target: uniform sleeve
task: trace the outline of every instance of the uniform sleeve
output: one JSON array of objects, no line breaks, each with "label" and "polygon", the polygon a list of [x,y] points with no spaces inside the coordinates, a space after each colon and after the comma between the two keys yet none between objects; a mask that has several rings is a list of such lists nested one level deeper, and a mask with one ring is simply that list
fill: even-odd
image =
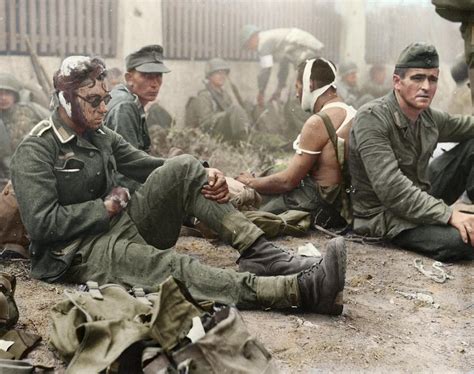
[{"label": "uniform sleeve", "polygon": [[355,139],[355,144],[350,143],[359,153],[370,183],[375,193],[385,208],[397,216],[412,222],[420,224],[446,224],[451,216],[451,210],[442,200],[438,200],[414,185],[412,181],[403,174],[399,167],[397,159],[393,151],[389,136],[389,131],[382,118],[369,111],[365,111],[357,113],[353,129],[353,135]]},{"label": "uniform sleeve", "polygon": [[70,205],[61,205],[58,200],[58,194],[56,186],[56,177],[54,173],[54,156],[51,150],[52,146],[45,138],[29,136],[17,149],[12,160],[12,181],[18,202],[22,219],[27,231],[33,240],[40,242],[66,241],[77,237],[83,234],[97,234],[109,229],[109,218],[102,200],[98,199]]},{"label": "uniform sleeve", "polygon": [[215,124],[219,119],[225,115],[225,112],[215,112],[213,106],[213,100],[210,93],[204,92],[198,95],[196,99],[197,101],[197,114],[199,126],[202,130],[209,133]]},{"label": "uniform sleeve", "polygon": [[460,142],[474,138],[474,117],[467,115],[464,116],[460,115],[452,115],[448,113],[434,110],[432,110],[433,120],[438,124],[439,136],[438,142]]},{"label": "uniform sleeve", "polygon": [[106,126],[118,133],[128,142],[136,148],[139,148],[140,143],[139,134],[140,124],[139,122],[141,115],[135,103],[131,102],[125,102],[119,104],[110,110],[105,121]]},{"label": "uniform sleeve", "polygon": [[129,143],[119,134],[113,133],[110,130],[106,129],[104,131],[109,132],[109,136],[113,136],[113,155],[117,165],[117,170],[122,174],[143,184],[154,169],[163,165],[165,160],[166,159],[154,157],[143,151],[137,149]]}]

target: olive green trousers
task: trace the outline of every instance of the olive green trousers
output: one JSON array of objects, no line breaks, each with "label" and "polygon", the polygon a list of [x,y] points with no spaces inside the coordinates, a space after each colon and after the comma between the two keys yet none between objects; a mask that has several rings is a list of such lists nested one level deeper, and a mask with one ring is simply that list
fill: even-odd
[{"label": "olive green trousers", "polygon": [[[201,192],[202,187],[207,181],[207,173],[198,160],[186,154],[167,160],[164,165],[153,172],[142,187],[133,195],[125,213],[113,220],[110,230],[106,233],[85,238],[81,243],[73,263],[64,276],[63,280],[76,283],[83,283],[89,280],[96,280],[99,284],[116,283],[129,287],[141,287],[151,292],[170,275],[185,285],[196,300],[211,300],[227,304],[235,304],[241,308],[249,308],[271,304],[280,305],[291,287],[293,293],[297,293],[296,277],[275,277],[262,280],[251,273],[239,273],[232,270],[220,269],[202,264],[190,256],[179,254],[172,248],[177,240],[184,217],[190,215],[198,218],[220,235],[221,239],[228,243],[241,252],[249,247],[264,233],[229,204],[219,204],[204,198]],[[271,288],[275,285],[276,289],[263,299],[257,297],[257,289],[265,285]]]},{"label": "olive green trousers", "polygon": [[[470,198],[474,200],[474,139],[459,144],[454,148],[433,160],[429,166],[429,174],[431,185],[430,194],[435,197],[444,200],[446,204],[453,204],[465,190]],[[415,251],[440,261],[474,260],[474,247],[463,242],[458,230],[451,225],[422,225],[415,228],[403,231],[392,239],[393,242],[403,248]]]}]

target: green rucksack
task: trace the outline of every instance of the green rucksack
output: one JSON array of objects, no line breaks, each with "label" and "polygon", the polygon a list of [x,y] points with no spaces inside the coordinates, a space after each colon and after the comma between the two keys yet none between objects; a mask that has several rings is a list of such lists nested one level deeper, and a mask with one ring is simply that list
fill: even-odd
[{"label": "green rucksack", "polygon": [[108,373],[179,373],[278,373],[269,354],[262,345],[250,336],[235,308],[227,307],[217,307],[210,303],[197,303],[192,299],[187,290],[174,279],[170,277],[157,287],[157,292],[145,295],[142,289],[133,289],[130,293],[120,285],[108,284],[100,287],[94,282],[88,282],[88,291],[66,291],[66,299],[55,306],[52,311],[52,326],[50,340],[51,344],[65,361],[69,362],[67,373],[96,373],[107,369]]}]

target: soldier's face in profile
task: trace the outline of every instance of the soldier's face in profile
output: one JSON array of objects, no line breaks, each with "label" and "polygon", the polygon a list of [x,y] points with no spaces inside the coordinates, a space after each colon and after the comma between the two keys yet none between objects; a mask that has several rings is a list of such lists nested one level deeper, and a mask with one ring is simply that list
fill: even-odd
[{"label": "soldier's face in profile", "polygon": [[155,100],[159,92],[160,88],[162,84],[162,73],[144,73],[134,70],[126,73],[126,77],[127,85],[135,95],[137,95],[140,101],[143,106],[150,102]]},{"label": "soldier's face in profile", "polygon": [[439,73],[439,69],[437,68],[426,69],[418,68],[411,68],[406,71],[404,79],[397,75],[393,77],[394,88],[398,95],[404,104],[414,109],[421,110],[428,108],[431,103],[436,92]]},{"label": "soldier's face in profile", "polygon": [[9,90],[0,89],[0,110],[7,110],[11,108],[15,103],[16,101],[16,97],[15,93]]}]

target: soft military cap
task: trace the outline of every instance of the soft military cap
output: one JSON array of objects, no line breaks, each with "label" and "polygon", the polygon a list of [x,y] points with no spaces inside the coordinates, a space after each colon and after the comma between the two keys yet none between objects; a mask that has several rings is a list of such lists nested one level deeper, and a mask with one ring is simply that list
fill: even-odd
[{"label": "soft military cap", "polygon": [[163,48],[159,45],[148,45],[133,53],[132,53],[126,57],[126,67],[127,71],[134,69],[140,72],[145,73],[167,73],[171,70],[163,64]]},{"label": "soft military cap", "polygon": [[396,64],[395,68],[426,68],[426,69],[439,67],[439,57],[435,47],[430,44],[422,42],[415,42],[407,46],[401,53]]}]

